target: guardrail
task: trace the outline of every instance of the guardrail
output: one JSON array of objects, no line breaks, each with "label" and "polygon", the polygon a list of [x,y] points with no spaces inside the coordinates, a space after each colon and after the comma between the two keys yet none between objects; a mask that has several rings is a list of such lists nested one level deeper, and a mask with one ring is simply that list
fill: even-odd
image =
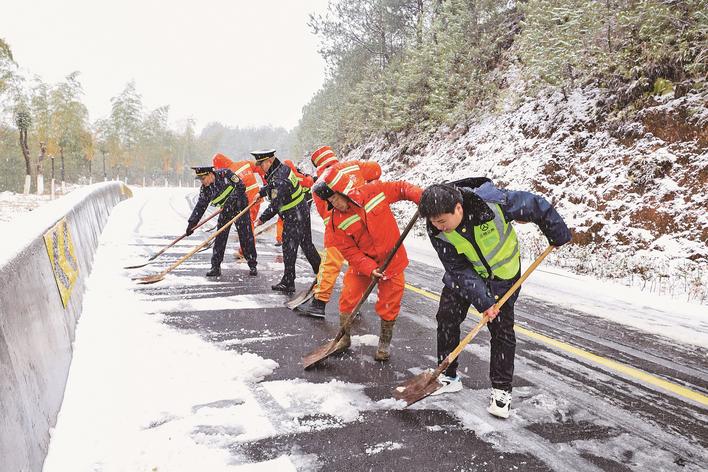
[{"label": "guardrail", "polygon": [[55,424],[63,397],[72,355],[75,327],[81,312],[85,282],[91,270],[94,254],[102,231],[114,206],[132,195],[130,189],[119,181],[92,185],[76,190],[27,214],[21,214],[4,228],[0,227],[3,241],[0,245],[0,471],[41,471],[49,444],[50,430]]}]

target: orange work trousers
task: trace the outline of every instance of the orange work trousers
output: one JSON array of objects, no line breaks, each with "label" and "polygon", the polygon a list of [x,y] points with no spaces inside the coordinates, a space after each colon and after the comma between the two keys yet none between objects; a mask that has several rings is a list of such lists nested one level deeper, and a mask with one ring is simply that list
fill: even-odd
[{"label": "orange work trousers", "polygon": [[276,240],[277,242],[282,244],[283,240],[283,219],[279,216],[277,221],[276,234]]},{"label": "orange work trousers", "polygon": [[[404,272],[394,276],[387,280],[380,280],[378,283],[378,298],[375,307],[376,312],[381,319],[388,321],[395,320],[400,311],[401,302],[404,291],[405,281]],[[350,267],[344,276],[342,292],[340,296],[339,308],[341,313],[351,313],[354,309],[371,281],[371,278],[361,274],[358,274]]]},{"label": "orange work trousers", "polygon": [[314,296],[316,299],[326,303],[330,300],[332,292],[344,262],[344,258],[340,252],[336,247],[326,247],[324,255],[322,259],[317,277],[317,282],[315,287]]}]

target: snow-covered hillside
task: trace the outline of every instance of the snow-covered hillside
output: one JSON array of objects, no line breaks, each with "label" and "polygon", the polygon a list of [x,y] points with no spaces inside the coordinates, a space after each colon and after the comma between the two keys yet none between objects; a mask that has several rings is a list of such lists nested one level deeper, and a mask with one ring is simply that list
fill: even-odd
[{"label": "snow-covered hillside", "polygon": [[[470,122],[439,129],[433,137],[411,134],[391,135],[355,148],[347,154],[346,159],[375,159],[382,164],[385,179],[400,178],[424,185],[469,176],[488,176],[499,186],[543,194],[556,205],[574,232],[574,244],[555,254],[554,263],[597,276],[620,279],[650,290],[704,303],[708,300],[708,121],[707,95],[695,93],[678,98],[671,94],[654,98],[651,106],[638,111],[624,111],[626,116],[610,115],[606,110],[614,98],[598,88],[577,89],[565,96],[559,91],[543,93],[533,99],[520,99],[525,95],[522,82],[511,74],[503,109]],[[524,250],[537,252],[544,243],[531,224],[519,230],[537,234]]]}]

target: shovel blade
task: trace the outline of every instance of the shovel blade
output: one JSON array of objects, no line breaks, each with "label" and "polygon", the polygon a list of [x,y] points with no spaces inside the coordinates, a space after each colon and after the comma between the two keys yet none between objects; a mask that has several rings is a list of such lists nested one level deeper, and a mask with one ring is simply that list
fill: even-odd
[{"label": "shovel blade", "polygon": [[396,400],[402,400],[409,406],[419,401],[428,396],[444,386],[438,381],[438,377],[433,375],[431,371],[426,371],[408,380],[394,389],[393,396]]},{"label": "shovel blade", "polygon": [[135,269],[144,267],[148,265],[152,261],[149,261],[142,264],[129,266],[124,266],[123,269]]},{"label": "shovel blade", "polygon": [[200,249],[196,252],[203,252],[208,250],[212,248],[213,247],[213,243],[211,243],[206,246]]},{"label": "shovel blade", "polygon": [[304,303],[310,300],[314,295],[314,287],[316,282],[313,282],[311,286],[307,289],[300,292],[292,299],[285,303],[286,307],[292,310]]},{"label": "shovel blade", "polygon": [[164,275],[160,274],[156,274],[154,275],[148,276],[141,278],[137,279],[138,283],[141,284],[152,284],[160,281],[164,279]]},{"label": "shovel blade", "polygon": [[338,341],[335,339],[311,352],[302,358],[302,363],[305,370],[332,355],[335,351],[335,347]]}]

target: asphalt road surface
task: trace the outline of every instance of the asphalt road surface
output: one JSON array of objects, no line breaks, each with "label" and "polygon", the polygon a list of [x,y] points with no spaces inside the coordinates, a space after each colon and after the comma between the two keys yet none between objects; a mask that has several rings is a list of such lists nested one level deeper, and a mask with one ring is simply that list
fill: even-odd
[{"label": "asphalt road surface", "polygon": [[[310,468],[333,471],[360,470],[486,470],[557,471],[704,470],[708,461],[708,410],[702,401],[708,393],[707,350],[678,343],[524,295],[523,291],[516,305],[517,336],[516,375],[511,418],[500,420],[486,413],[489,391],[488,374],[489,336],[485,328],[460,355],[460,370],[465,388],[459,393],[430,397],[404,410],[395,406],[362,412],[356,421],[344,422],[328,415],[297,418],[297,428],[291,427],[293,420],[263,388],[257,386],[255,393],[261,403],[269,406],[269,419],[281,433],[248,443],[235,438],[230,448],[235,455],[259,462],[294,452],[313,459]],[[414,374],[435,365],[435,315],[442,274],[439,269],[413,261],[405,274],[409,285],[394,335],[391,361],[384,364],[373,361],[374,342],[359,342],[345,355],[332,357],[309,371],[302,370],[301,356],[332,339],[338,329],[337,296],[328,304],[326,320],[300,316],[284,307],[252,308],[169,313],[165,321],[177,329],[198,333],[213,343],[249,338],[249,343],[231,343],[232,348],[273,359],[280,365],[264,382],[300,379],[312,383],[326,383],[334,380],[363,385],[363,394],[375,402],[389,398],[394,387]],[[230,240],[220,285],[205,277],[202,284],[179,287],[135,286],[143,296],[168,300],[208,298],[237,295],[273,296],[269,286],[280,279],[282,257],[273,244],[274,234],[266,232],[258,240],[259,276],[248,278],[246,265],[235,262],[235,233]],[[355,336],[377,335],[379,322],[369,302],[352,329]],[[202,276],[212,252],[198,253],[174,272],[178,275]],[[302,255],[298,261],[298,289],[304,288],[313,275]],[[463,335],[478,322],[472,314],[463,325]],[[182,254],[177,250],[168,252],[165,259],[175,259]],[[321,245],[321,234],[315,233],[316,242]]]}]

